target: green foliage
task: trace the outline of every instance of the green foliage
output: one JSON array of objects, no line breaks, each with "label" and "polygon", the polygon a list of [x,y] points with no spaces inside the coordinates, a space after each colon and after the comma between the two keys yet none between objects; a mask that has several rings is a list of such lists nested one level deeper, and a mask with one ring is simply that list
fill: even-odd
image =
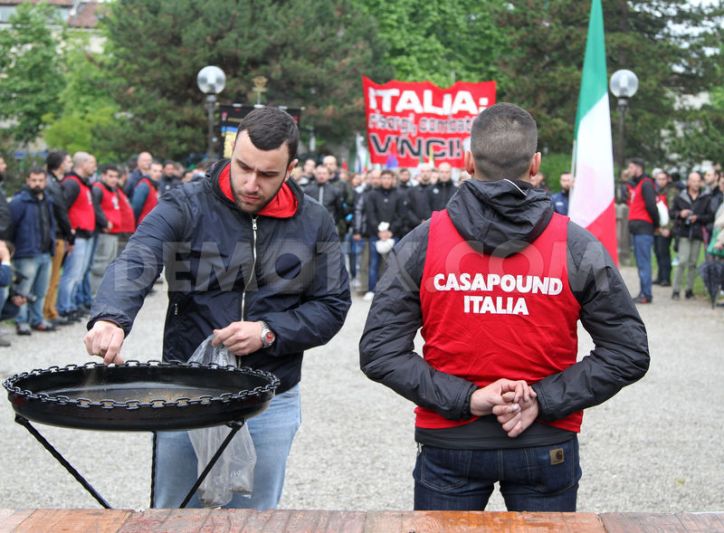
[{"label": "green foliage", "polygon": [[[699,7],[677,0],[617,0],[603,2],[609,76],[619,68],[628,68],[636,73],[640,82],[638,93],[631,99],[626,122],[626,156],[641,155],[649,161],[662,163],[670,157],[660,133],[686,116],[675,105],[677,95],[692,94],[717,86],[721,79],[716,77],[714,67],[722,54],[709,54],[711,45],[721,41],[722,24],[721,6]],[[587,29],[590,3],[573,0],[548,0],[541,5],[530,0],[513,0],[499,18],[499,24],[509,29],[514,47],[503,57],[501,67],[512,82],[500,86],[500,98],[519,103],[531,111],[539,123],[541,148],[564,153],[570,151]],[[612,122],[617,123],[616,99],[611,96]]]},{"label": "green foliage", "polygon": [[683,118],[680,123],[670,130],[671,140],[670,144],[671,152],[675,154],[677,164],[686,168],[692,168],[707,160],[717,163],[724,162],[724,88],[718,87],[709,94],[711,101],[699,109],[686,109],[682,112]]},{"label": "green foliage", "polygon": [[392,2],[385,0],[359,0],[367,12],[378,20],[380,37],[387,45],[385,60],[394,70],[395,79],[410,81],[430,80],[441,86],[450,86],[455,80],[472,81],[501,80],[505,76],[498,67],[498,60],[507,49],[508,43],[505,31],[495,24],[495,15],[500,9],[500,3],[489,0],[403,0]]},{"label": "green foliage", "polygon": [[62,65],[62,57],[58,48],[63,36],[63,29],[58,20],[54,18],[55,8],[45,4],[32,5],[28,2],[19,5],[9,21],[9,27],[0,31],[0,103],[0,120],[7,120],[11,123],[0,135],[20,143],[28,143],[36,138],[44,124],[43,116],[59,108],[59,95],[63,88]]},{"label": "green foliage", "polygon": [[87,151],[95,155],[100,162],[118,161],[122,159],[118,152],[115,152],[106,139],[97,134],[102,131],[111,128],[115,122],[116,110],[115,106],[108,106],[91,109],[85,112],[66,112],[59,119],[55,120],[44,130],[44,138],[49,147],[60,147],[72,154],[77,151]]},{"label": "green foliage", "polygon": [[571,172],[571,154],[559,153],[542,154],[541,170],[546,177],[545,183],[552,192],[558,192],[560,189],[560,175],[567,172]]},{"label": "green foliage", "polygon": [[228,82],[219,100],[227,102],[255,103],[252,78],[265,75],[269,81],[263,102],[291,107],[304,106],[303,123],[313,124],[319,136],[331,139],[348,136],[363,125],[361,75],[386,76],[388,71],[381,62],[382,54],[373,19],[361,12],[347,0],[290,0],[284,3],[228,0],[195,1],[128,0],[112,4],[104,24],[107,33],[109,61],[104,71],[115,82],[112,91],[115,102],[129,115],[101,130],[115,150],[126,154],[146,149],[169,157],[180,158],[191,152],[201,152],[206,145],[204,99],[196,85],[196,75],[205,64],[217,65],[225,71]]},{"label": "green foliage", "polygon": [[120,154],[116,152],[103,132],[113,126],[119,109],[111,96],[111,86],[110,79],[105,71],[108,59],[105,54],[91,52],[88,33],[82,32],[69,32],[65,47],[66,51],[65,87],[60,97],[62,111],[58,114],[49,113],[44,118],[49,125],[44,130],[45,141],[50,147],[63,149],[71,153],[78,151],[87,151],[94,154],[99,161],[116,161],[120,159]]}]

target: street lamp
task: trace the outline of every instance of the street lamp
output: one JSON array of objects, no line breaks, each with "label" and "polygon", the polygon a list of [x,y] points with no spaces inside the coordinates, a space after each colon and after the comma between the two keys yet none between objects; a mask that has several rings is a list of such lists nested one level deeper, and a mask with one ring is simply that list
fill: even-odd
[{"label": "street lamp", "polygon": [[214,158],[214,113],[217,100],[217,95],[223,91],[226,79],[225,74],[219,67],[213,66],[206,66],[198,72],[197,79],[197,85],[201,92],[206,94],[206,104],[208,120],[208,135],[207,158],[210,160]]},{"label": "street lamp", "polygon": [[617,99],[617,103],[619,114],[619,148],[618,153],[619,165],[619,180],[624,167],[625,147],[624,122],[626,113],[628,109],[628,100],[636,94],[638,87],[638,77],[630,70],[623,69],[615,72],[611,77],[609,86],[612,93]]}]

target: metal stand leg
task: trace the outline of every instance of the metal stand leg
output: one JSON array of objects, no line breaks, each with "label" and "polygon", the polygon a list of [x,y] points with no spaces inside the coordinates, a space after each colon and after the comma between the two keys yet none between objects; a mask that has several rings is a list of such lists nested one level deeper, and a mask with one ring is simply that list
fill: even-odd
[{"label": "metal stand leg", "polygon": [[185,508],[188,503],[198,488],[207,476],[237,432],[243,427],[245,421],[241,421],[237,422],[233,422],[226,424],[232,429],[208,464],[192,487],[180,506],[181,509]]},{"label": "metal stand leg", "polygon": [[100,505],[107,509],[112,507],[77,470],[34,428],[26,418],[16,415],[15,419],[16,423],[20,424],[28,430],[63,467],[86,489]]}]

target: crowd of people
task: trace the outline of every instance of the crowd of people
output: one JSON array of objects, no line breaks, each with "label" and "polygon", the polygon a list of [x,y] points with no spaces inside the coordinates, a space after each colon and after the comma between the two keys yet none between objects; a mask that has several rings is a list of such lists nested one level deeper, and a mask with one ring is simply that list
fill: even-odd
[{"label": "crowd of people", "polygon": [[[691,171],[684,180],[681,176],[659,169],[654,169],[651,178],[646,172],[644,160],[633,158],[625,170],[623,195],[629,207],[629,227],[639,275],[641,290],[635,301],[640,304],[647,304],[653,301],[652,285],[656,284],[665,287],[672,287],[671,298],[680,301],[683,292],[684,299],[694,299],[694,282],[701,268],[710,273],[705,280],[713,304],[719,296],[721,283],[721,263],[724,253],[724,177],[719,169],[711,168],[705,172]],[[652,255],[656,258],[657,274],[653,275]],[[699,265],[704,255],[705,266]]]},{"label": "crowd of people", "polygon": [[[59,150],[48,153],[45,168],[33,167],[26,175],[24,188],[8,201],[0,190],[0,258],[9,280],[0,290],[1,320],[15,318],[17,335],[56,331],[58,327],[80,321],[88,315],[93,297],[108,264],[121,252],[130,235],[166,192],[183,183],[203,179],[210,163],[187,169],[175,161],[160,162],[144,151],[126,165],[105,164],[98,167],[94,156],[81,151],[72,156]],[[400,239],[445,206],[469,175],[452,169],[449,164],[420,164],[416,169],[374,169],[355,173],[339,166],[333,154],[320,159],[307,159],[293,170],[290,176],[307,195],[322,203],[333,219],[344,251],[352,288],[364,293],[364,300],[373,299],[385,256]],[[691,299],[702,246],[707,248],[710,258],[721,256],[724,220],[724,179],[720,171],[691,172],[685,181],[661,169],[655,169],[652,179],[646,174],[643,161],[632,158],[625,172],[624,195],[630,209],[629,227],[641,282],[637,303],[651,303],[653,284],[672,288],[672,299]],[[540,172],[530,179],[533,187],[549,192],[554,211],[567,216],[573,177],[569,172],[560,175],[560,191],[551,195],[546,184],[546,177]],[[0,346],[10,346],[8,335],[0,335]],[[0,179],[6,170],[5,161],[0,158]],[[652,254],[656,257],[657,273],[652,275]],[[368,273],[364,287],[361,272]],[[0,283],[6,275],[0,271]]]},{"label": "crowd of people", "polygon": [[[136,227],[155,206],[162,193],[184,182],[201,179],[205,173],[204,166],[187,170],[174,161],[158,162],[147,152],[140,153],[128,166],[109,164],[98,165],[92,153],[80,152],[71,155],[63,151],[50,151],[47,156],[45,167],[31,167],[25,176],[23,188],[8,201],[4,190],[0,190],[0,296],[1,320],[15,319],[17,335],[31,335],[35,332],[47,333],[56,331],[59,327],[78,322],[88,316],[95,292],[108,265],[120,252]],[[4,178],[7,168],[6,162],[0,157],[0,184]],[[12,344],[6,334],[0,334],[0,346],[7,347]]]}]

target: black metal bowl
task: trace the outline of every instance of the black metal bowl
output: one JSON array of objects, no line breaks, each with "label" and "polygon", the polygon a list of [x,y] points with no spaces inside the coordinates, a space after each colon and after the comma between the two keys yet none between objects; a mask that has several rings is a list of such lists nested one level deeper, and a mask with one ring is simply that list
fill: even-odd
[{"label": "black metal bowl", "polygon": [[2,383],[8,391],[8,397],[16,413],[32,421],[64,427],[99,430],[144,431],[189,429],[213,426],[250,418],[266,409],[280,381],[271,373],[250,368],[222,367],[217,365],[203,366],[196,364],[129,361],[123,364],[106,366],[98,363],[35,370],[10,377]]}]

